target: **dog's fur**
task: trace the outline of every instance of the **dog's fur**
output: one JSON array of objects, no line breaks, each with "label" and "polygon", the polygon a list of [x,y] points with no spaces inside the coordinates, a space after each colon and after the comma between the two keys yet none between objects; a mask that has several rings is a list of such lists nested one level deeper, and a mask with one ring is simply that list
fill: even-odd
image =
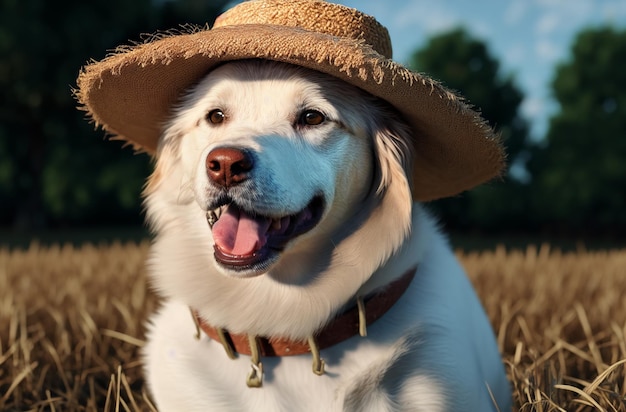
[{"label": "dog's fur", "polygon": [[[510,410],[510,392],[492,330],[474,291],[435,222],[420,204],[412,204],[410,173],[412,169],[409,130],[394,109],[362,91],[330,76],[285,64],[251,60],[224,64],[210,73],[186,95],[161,137],[155,170],[146,187],[146,212],[156,236],[149,263],[154,285],[167,300],[152,320],[145,355],[148,385],[161,411],[469,411]],[[263,388],[248,388],[244,380],[250,369],[250,356],[228,359],[220,343],[203,336],[198,341],[189,308],[194,308],[207,323],[236,333],[306,339],[356,299],[387,285],[417,264],[417,272],[409,288],[390,311],[368,328],[368,337],[356,336],[322,351],[327,373],[319,377],[312,372],[310,355],[264,358]],[[205,216],[207,210],[223,210],[223,202],[234,202],[247,212],[275,218],[299,213],[316,197],[323,199],[323,212],[316,227],[290,241],[284,249],[266,261],[240,269],[221,264],[214,254],[214,238]],[[242,149],[253,156],[253,167],[244,182],[224,190],[207,178],[207,155],[220,146]],[[301,116],[309,109],[324,114],[323,123],[307,126]],[[225,114],[223,123],[211,124],[206,115],[216,108]]]}]

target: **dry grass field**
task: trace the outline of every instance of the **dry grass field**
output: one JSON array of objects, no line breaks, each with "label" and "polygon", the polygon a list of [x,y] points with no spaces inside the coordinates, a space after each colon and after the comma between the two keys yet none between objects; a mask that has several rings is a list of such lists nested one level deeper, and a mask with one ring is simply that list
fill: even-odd
[{"label": "dry grass field", "polygon": [[[144,243],[96,247],[88,245],[77,248],[66,246],[41,247],[35,244],[27,250],[0,249],[0,411],[117,411],[154,410],[141,379],[140,349],[143,344],[143,320],[159,304],[146,283],[144,263],[148,245]],[[507,251],[503,248],[479,253],[458,253],[481,297],[493,323],[514,390],[515,411],[626,411],[626,250],[619,251],[562,253],[543,246],[519,251]]]}]

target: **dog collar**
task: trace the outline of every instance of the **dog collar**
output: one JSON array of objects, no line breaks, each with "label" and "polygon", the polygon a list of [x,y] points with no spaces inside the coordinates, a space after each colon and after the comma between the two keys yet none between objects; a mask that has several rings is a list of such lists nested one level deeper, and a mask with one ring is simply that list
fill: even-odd
[{"label": "dog collar", "polygon": [[413,267],[383,289],[364,298],[357,296],[355,305],[341,313],[329,323],[306,341],[294,340],[278,337],[266,337],[242,334],[233,334],[224,329],[211,326],[201,318],[196,310],[191,310],[194,321],[197,327],[197,338],[200,339],[200,329],[210,338],[221,343],[229,357],[233,359],[239,354],[251,356],[253,370],[249,376],[247,382],[249,387],[260,387],[262,380],[262,365],[260,361],[260,356],[272,357],[277,356],[291,356],[311,353],[313,357],[313,372],[319,375],[324,374],[324,363],[319,354],[319,350],[333,346],[356,335],[366,336],[366,328],[380,318],[398,301],[410,284],[416,273],[416,267]]}]

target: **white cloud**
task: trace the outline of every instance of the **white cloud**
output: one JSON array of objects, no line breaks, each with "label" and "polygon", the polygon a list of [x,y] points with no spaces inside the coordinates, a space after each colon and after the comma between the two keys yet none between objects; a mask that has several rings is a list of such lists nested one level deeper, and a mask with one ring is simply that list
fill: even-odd
[{"label": "white cloud", "polygon": [[534,96],[525,98],[521,105],[521,112],[524,118],[528,119],[532,125],[531,129],[530,138],[534,141],[540,141],[544,138],[548,125],[548,116],[551,111],[549,102],[544,98]]},{"label": "white cloud", "polygon": [[533,118],[538,116],[542,114],[545,110],[545,103],[543,99],[535,97],[528,97],[523,100],[521,106],[521,110],[524,115],[529,118]]},{"label": "white cloud", "polygon": [[609,2],[603,4],[600,10],[600,16],[603,21],[611,23],[621,23],[623,24],[626,19],[626,1],[620,0]]},{"label": "white cloud", "polygon": [[561,15],[554,13],[548,12],[548,13],[541,15],[535,25],[535,30],[538,35],[545,35],[553,33],[557,29],[562,26]]},{"label": "white cloud", "polygon": [[588,19],[590,15],[594,14],[598,6],[597,1],[593,0],[535,0],[535,5],[537,8],[539,13],[550,13],[559,16],[561,21],[565,24],[570,25],[576,25],[583,21]]},{"label": "white cloud", "polygon": [[514,25],[519,23],[526,17],[529,7],[529,2],[526,0],[512,0],[508,6],[505,11],[504,20],[507,25]]},{"label": "white cloud", "polygon": [[511,45],[503,51],[503,60],[507,66],[512,67],[520,66],[524,63],[527,58],[528,51],[526,46],[520,43],[516,43]]},{"label": "white cloud", "polygon": [[488,39],[490,37],[494,35],[492,25],[482,20],[475,20],[477,21],[472,21],[469,27],[472,32],[480,38],[484,39]]},{"label": "white cloud", "polygon": [[550,64],[556,60],[561,57],[563,51],[561,47],[551,41],[547,39],[540,39],[535,45],[535,52],[538,58],[542,59],[545,62]]},{"label": "white cloud", "polygon": [[409,2],[401,10],[397,10],[393,24],[400,29],[412,27],[417,25],[426,32],[439,32],[447,30],[455,26],[460,22],[460,18],[456,16],[453,9],[445,7],[443,3],[433,3],[427,7],[418,2]]}]

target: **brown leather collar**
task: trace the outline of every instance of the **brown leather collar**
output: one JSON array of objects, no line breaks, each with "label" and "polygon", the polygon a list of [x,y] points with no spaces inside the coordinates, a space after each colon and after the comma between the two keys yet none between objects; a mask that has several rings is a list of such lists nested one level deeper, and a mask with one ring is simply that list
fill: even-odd
[{"label": "brown leather collar", "polygon": [[[365,311],[366,325],[370,325],[381,317],[398,301],[413,279],[417,268],[413,267],[402,276],[380,291],[363,300]],[[358,304],[342,313],[316,334],[314,338],[320,350],[332,346],[358,334],[360,325]],[[251,355],[249,336],[244,334],[232,334],[222,329],[216,328],[206,323],[195,310],[191,310],[196,323],[210,338],[222,343],[229,354],[233,352],[247,355]],[[287,356],[311,353],[311,349],[308,341],[296,341],[278,337],[255,337],[261,356]]]}]

